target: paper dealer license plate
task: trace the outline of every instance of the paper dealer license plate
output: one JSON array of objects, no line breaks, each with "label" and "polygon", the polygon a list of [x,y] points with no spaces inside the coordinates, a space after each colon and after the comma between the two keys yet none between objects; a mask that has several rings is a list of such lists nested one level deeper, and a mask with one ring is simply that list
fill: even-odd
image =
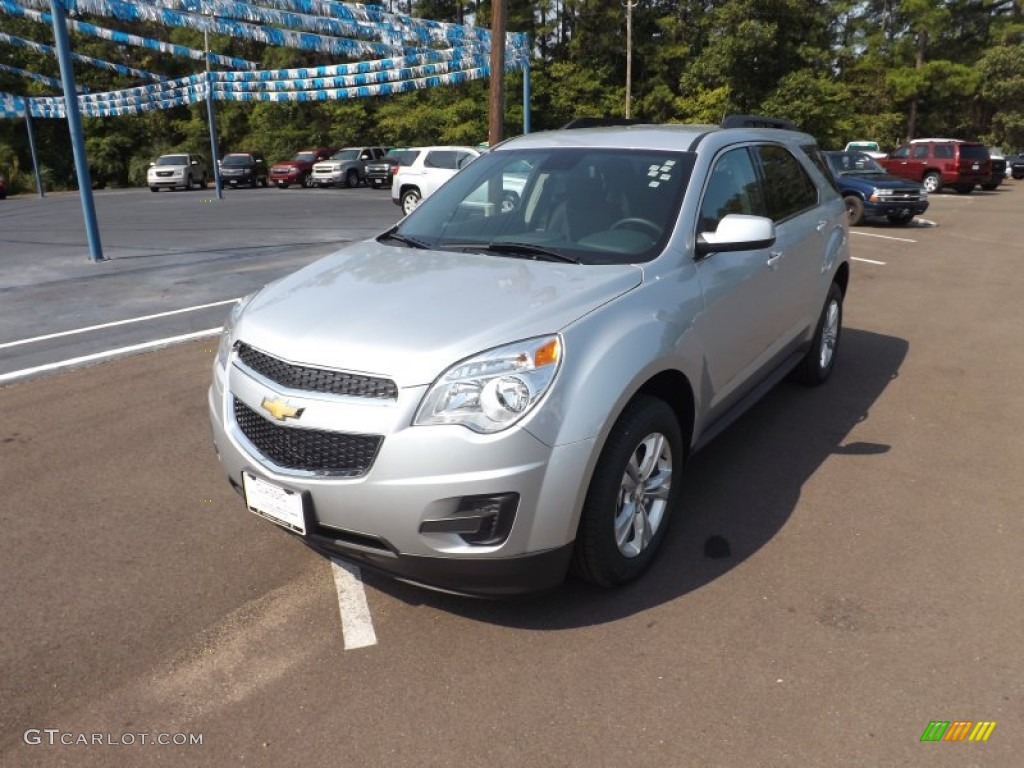
[{"label": "paper dealer license plate", "polygon": [[303,536],[306,532],[305,520],[303,512],[303,498],[300,493],[277,485],[243,472],[243,486],[247,507],[251,511]]}]

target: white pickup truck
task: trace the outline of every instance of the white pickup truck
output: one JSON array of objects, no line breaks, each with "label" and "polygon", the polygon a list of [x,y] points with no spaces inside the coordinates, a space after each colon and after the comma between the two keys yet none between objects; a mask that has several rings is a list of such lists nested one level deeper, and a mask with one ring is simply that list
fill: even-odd
[{"label": "white pickup truck", "polygon": [[887,157],[887,153],[881,151],[879,144],[873,141],[853,141],[846,144],[844,151],[857,151],[862,152],[876,159]]}]

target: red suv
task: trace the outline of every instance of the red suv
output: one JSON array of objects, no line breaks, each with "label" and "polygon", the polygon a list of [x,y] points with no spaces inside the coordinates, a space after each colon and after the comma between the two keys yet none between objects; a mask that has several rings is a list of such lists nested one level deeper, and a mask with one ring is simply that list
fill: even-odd
[{"label": "red suv", "polygon": [[952,186],[958,193],[969,194],[977,184],[987,184],[991,176],[991,162],[988,150],[983,144],[952,139],[921,139],[902,145],[878,162],[891,174],[920,182],[929,193],[937,192],[944,186]]},{"label": "red suv", "polygon": [[334,148],[321,147],[310,149],[305,149],[298,152],[289,160],[277,162],[272,166],[268,179],[279,188],[284,189],[293,184],[309,187],[315,186],[312,182],[311,170],[314,163],[330,158],[336,150]]}]

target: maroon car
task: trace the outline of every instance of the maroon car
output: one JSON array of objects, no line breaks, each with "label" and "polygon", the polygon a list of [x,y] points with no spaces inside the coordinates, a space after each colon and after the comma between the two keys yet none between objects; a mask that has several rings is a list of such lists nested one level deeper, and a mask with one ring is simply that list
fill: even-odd
[{"label": "maroon car", "polygon": [[270,170],[269,181],[283,190],[293,184],[309,187],[314,186],[311,177],[311,169],[314,163],[331,157],[336,150],[334,148],[320,147],[319,148],[305,149],[299,151],[289,160],[274,163]]}]

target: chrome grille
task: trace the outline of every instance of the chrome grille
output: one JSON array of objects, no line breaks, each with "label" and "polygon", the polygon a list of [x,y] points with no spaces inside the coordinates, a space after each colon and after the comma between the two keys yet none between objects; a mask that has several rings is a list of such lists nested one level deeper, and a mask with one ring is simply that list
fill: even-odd
[{"label": "chrome grille", "polygon": [[272,422],[250,408],[238,399],[234,397],[234,417],[240,430],[259,452],[279,467],[318,473],[354,477],[364,475],[371,467],[383,440],[383,436],[350,434],[285,426]]},{"label": "chrome grille", "polygon": [[391,379],[353,374],[292,364],[240,343],[237,350],[239,360],[250,369],[283,386],[298,390],[379,399],[397,399],[397,386]]}]

